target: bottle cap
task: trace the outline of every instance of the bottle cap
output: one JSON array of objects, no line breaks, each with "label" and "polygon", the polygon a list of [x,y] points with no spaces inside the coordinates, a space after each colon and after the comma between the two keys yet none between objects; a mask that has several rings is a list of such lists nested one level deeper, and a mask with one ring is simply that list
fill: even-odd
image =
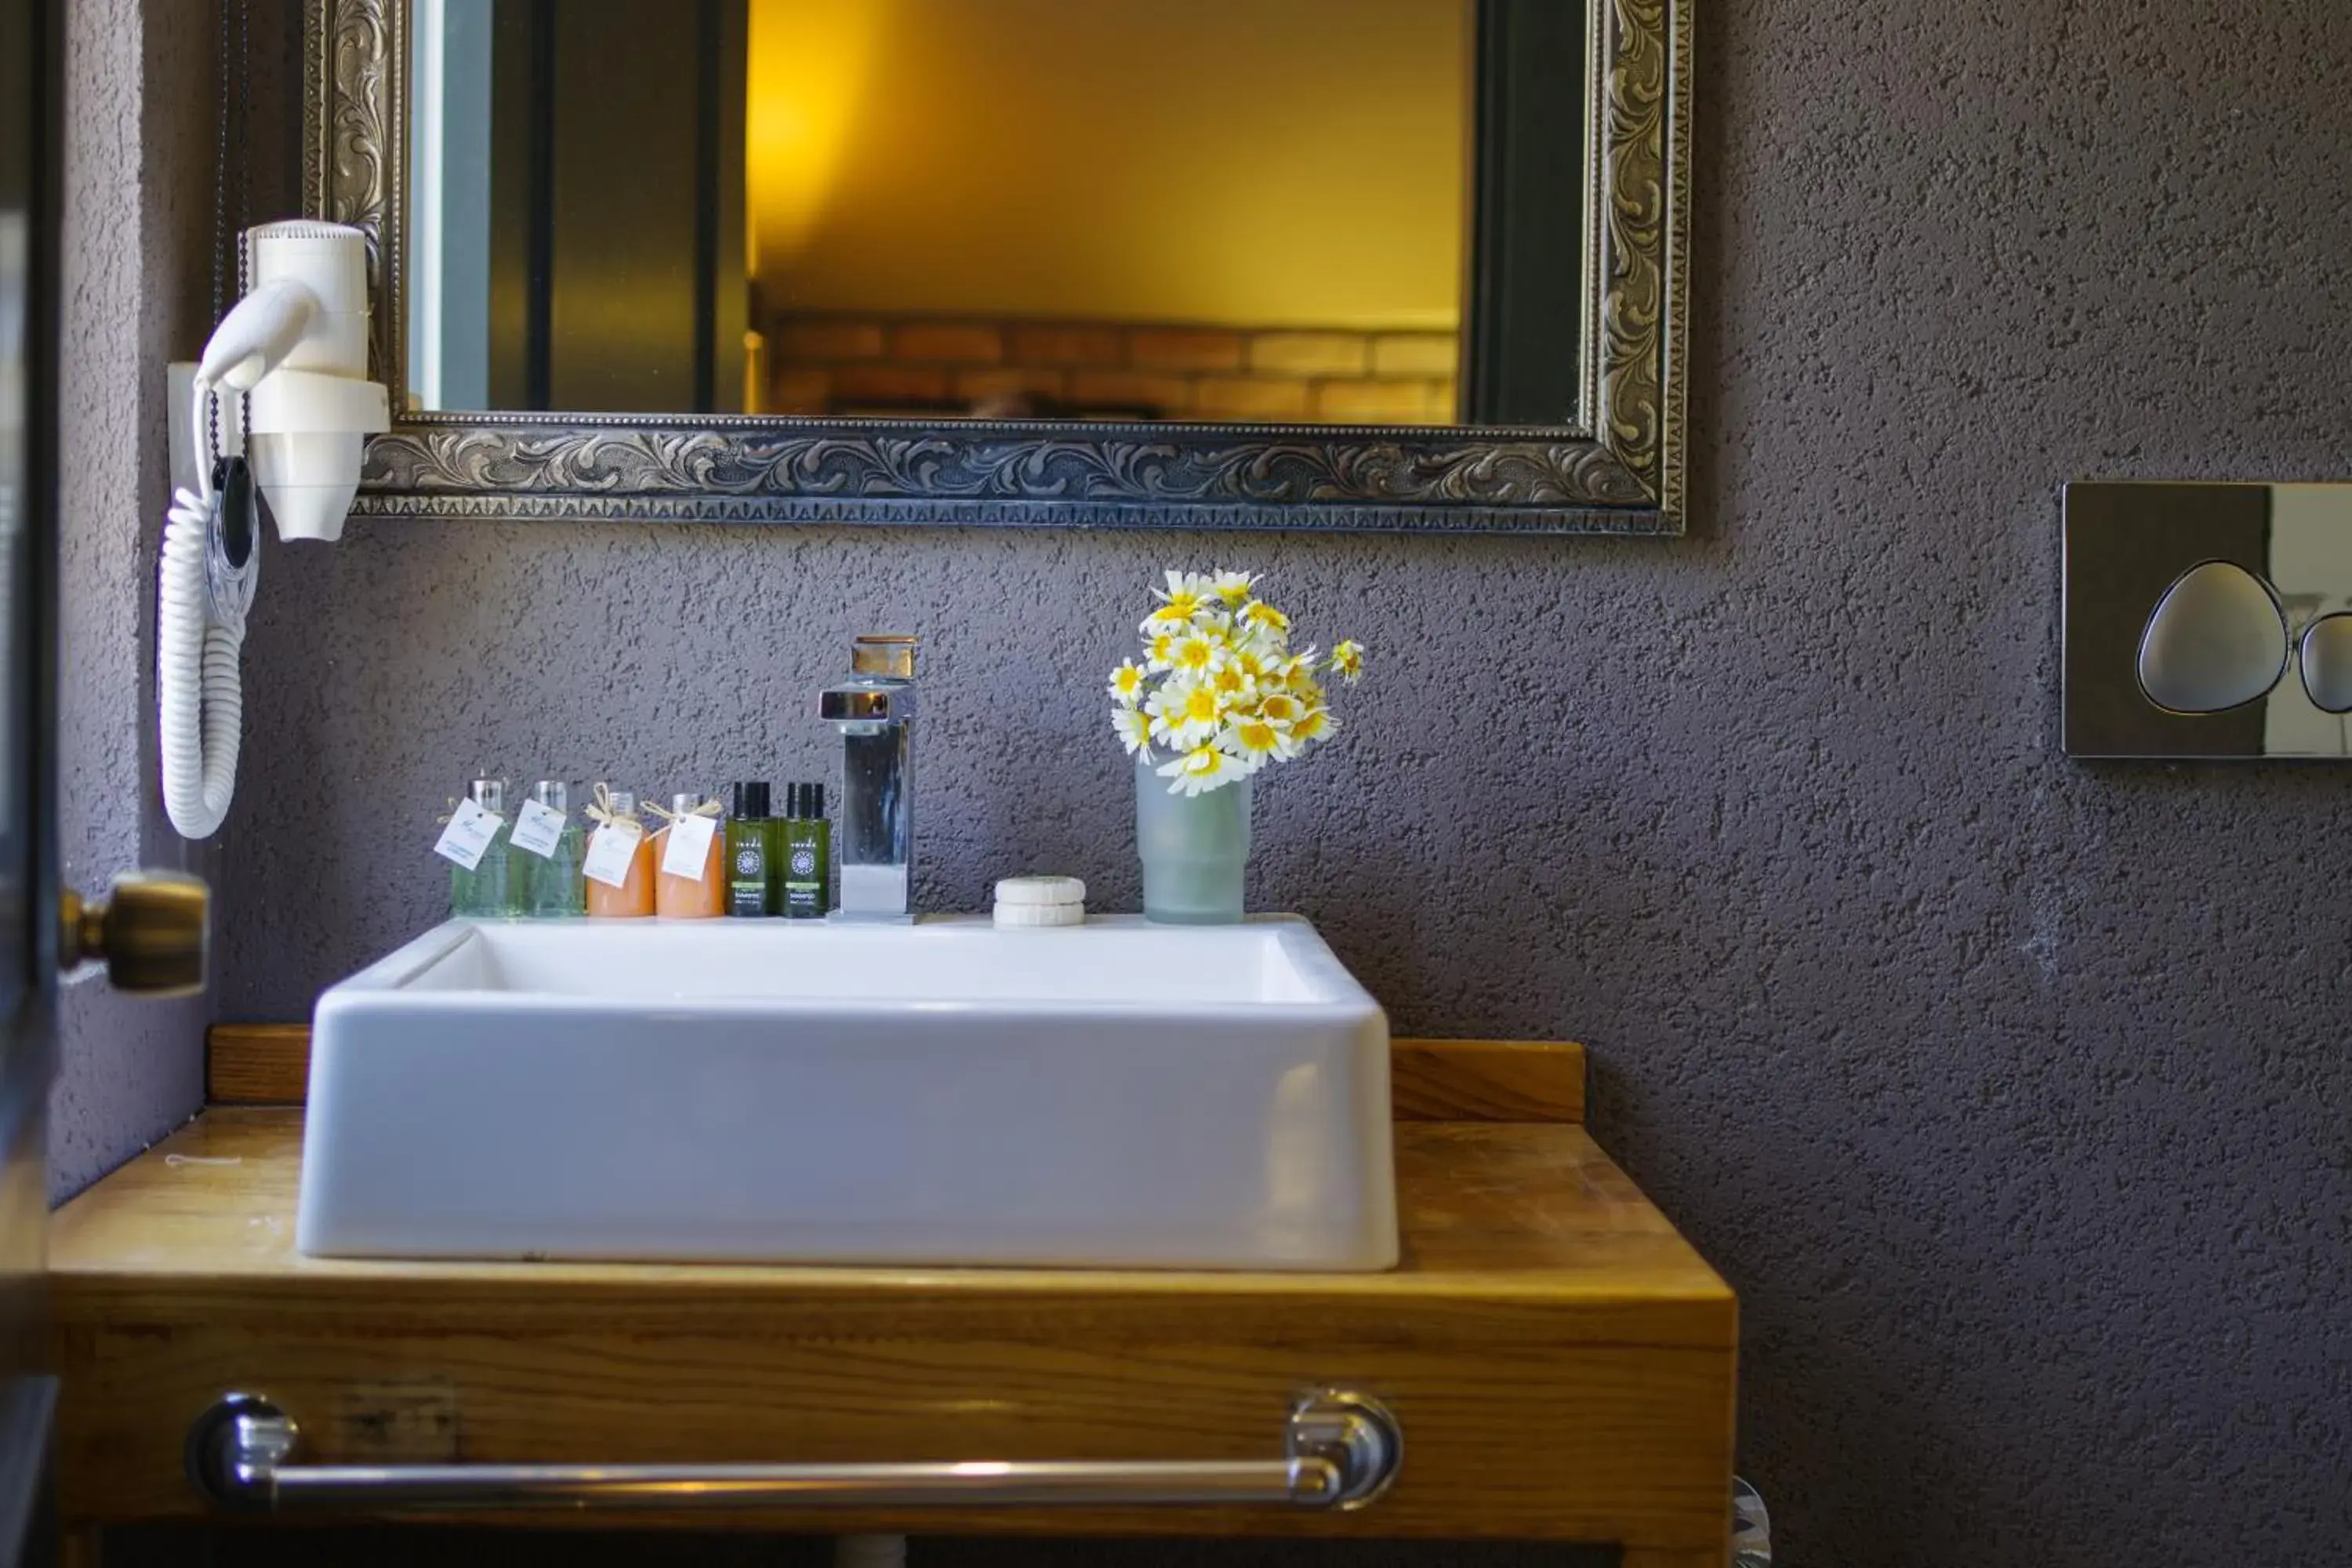
[{"label": "bottle cap", "polygon": [[530,798],[552,810],[568,813],[569,786],[566,781],[543,780],[533,784]]},{"label": "bottle cap", "polygon": [[787,785],[787,816],[799,819],[821,819],[825,814],[825,793],[824,783],[802,782]]},{"label": "bottle cap", "polygon": [[764,819],[771,816],[771,787],[766,781],[736,782],[731,787],[731,808],[729,816],[737,819]]},{"label": "bottle cap", "polygon": [[617,817],[635,816],[637,810],[636,800],[632,791],[607,789],[607,798],[611,814]]},{"label": "bottle cap", "polygon": [[1081,879],[1064,876],[1034,875],[1002,879],[995,885],[995,903],[1001,908],[1038,908],[1066,906],[1084,906],[1087,888]]},{"label": "bottle cap", "polygon": [[506,811],[507,781],[499,778],[478,778],[470,782],[467,792],[469,799],[484,809],[503,816]]},{"label": "bottle cap", "polygon": [[698,793],[677,793],[672,795],[670,804],[673,816],[684,816],[696,813],[704,805],[705,797]]}]

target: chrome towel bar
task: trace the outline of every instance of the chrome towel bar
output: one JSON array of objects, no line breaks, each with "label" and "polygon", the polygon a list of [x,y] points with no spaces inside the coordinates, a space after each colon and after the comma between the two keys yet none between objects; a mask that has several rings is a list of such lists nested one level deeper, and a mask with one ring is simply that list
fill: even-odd
[{"label": "chrome towel bar", "polygon": [[516,1464],[314,1465],[290,1462],[299,1443],[299,1428],[285,1411],[258,1395],[227,1394],[196,1420],[186,1445],[189,1474],[199,1493],[221,1508],[261,1511],[568,1508],[580,1510],[981,1506],[1265,1505],[1352,1510],[1372,1502],[1393,1479],[1402,1455],[1402,1434],[1391,1414],[1367,1395],[1324,1390],[1300,1399],[1285,1423],[1285,1456],[1260,1460],[1041,1461],[678,1465]]}]

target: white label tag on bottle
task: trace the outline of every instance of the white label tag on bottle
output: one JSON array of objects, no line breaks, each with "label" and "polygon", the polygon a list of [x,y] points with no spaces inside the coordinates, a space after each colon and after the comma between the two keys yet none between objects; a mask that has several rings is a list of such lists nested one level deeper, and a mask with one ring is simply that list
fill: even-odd
[{"label": "white label tag on bottle", "polygon": [[711,843],[719,824],[716,818],[706,816],[689,815],[675,818],[669,826],[660,868],[667,876],[698,881],[705,873]]},{"label": "white label tag on bottle", "polygon": [[435,847],[435,852],[470,872],[476,869],[504,823],[504,818],[468,798],[458,803]]},{"label": "white label tag on bottle", "polygon": [[558,847],[568,816],[536,800],[527,800],[521,805],[509,840],[514,847],[544,859],[551,858]]},{"label": "white label tag on bottle", "polygon": [[584,877],[617,889],[625,886],[633,859],[642,836],[642,829],[637,824],[625,822],[600,825],[591,837],[583,865]]}]

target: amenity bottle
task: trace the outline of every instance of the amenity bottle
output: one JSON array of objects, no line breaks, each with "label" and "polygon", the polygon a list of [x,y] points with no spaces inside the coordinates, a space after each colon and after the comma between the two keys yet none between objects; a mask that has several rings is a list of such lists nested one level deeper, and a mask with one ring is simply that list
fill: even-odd
[{"label": "amenity bottle", "polygon": [[770,785],[765,782],[738,782],[731,789],[731,807],[725,831],[728,885],[727,914],[745,919],[777,915],[779,886],[776,871],[777,825],[772,820]]},{"label": "amenity bottle", "polygon": [[[609,790],[602,784],[595,786],[596,801],[588,810],[600,833],[611,832],[628,846],[621,880],[616,884],[588,875],[584,890],[587,915],[595,918],[646,918],[655,914],[655,853],[651,837],[646,833],[633,793]],[[593,867],[597,856],[593,836],[583,868]]]},{"label": "amenity bottle", "polygon": [[788,784],[786,816],[776,824],[779,839],[776,854],[781,879],[781,912],[793,919],[822,919],[832,910],[830,827],[825,816],[824,787],[822,783]]},{"label": "amenity bottle", "polygon": [[542,857],[522,848],[516,857],[515,868],[526,886],[521,904],[525,913],[537,918],[569,918],[585,913],[585,881],[582,868],[586,835],[580,824],[569,818],[569,785],[564,781],[541,781],[532,785],[530,799],[544,807],[568,816],[549,854]]},{"label": "amenity bottle", "polygon": [[467,797],[483,809],[509,820],[499,828],[492,841],[471,870],[453,865],[451,879],[451,909],[454,915],[475,917],[509,917],[520,912],[509,840],[510,818],[505,779],[483,778],[470,782]]},{"label": "amenity bottle", "polygon": [[[655,868],[655,913],[671,919],[716,918],[727,913],[728,886],[723,825],[716,819],[715,805],[694,794],[673,795],[668,824],[655,833],[652,840]],[[715,828],[700,858],[698,873],[691,876],[674,874],[667,861],[671,837],[681,831],[680,823],[692,816],[710,822]]]}]

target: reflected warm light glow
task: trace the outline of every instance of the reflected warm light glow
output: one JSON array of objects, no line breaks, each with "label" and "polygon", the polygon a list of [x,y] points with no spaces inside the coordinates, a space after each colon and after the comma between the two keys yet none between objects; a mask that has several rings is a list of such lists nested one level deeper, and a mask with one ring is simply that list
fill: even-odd
[{"label": "reflected warm light glow", "polygon": [[1469,0],[751,0],[747,113],[750,257],[768,309],[797,312],[869,312],[1261,325],[1292,323],[1370,331],[1452,331],[1459,318],[1465,218]]},{"label": "reflected warm light glow", "polygon": [[896,24],[897,0],[751,0],[748,23],[746,121],[749,269],[759,278],[763,256],[790,257],[800,251],[821,221],[846,168],[849,145],[866,102],[877,50]]}]

